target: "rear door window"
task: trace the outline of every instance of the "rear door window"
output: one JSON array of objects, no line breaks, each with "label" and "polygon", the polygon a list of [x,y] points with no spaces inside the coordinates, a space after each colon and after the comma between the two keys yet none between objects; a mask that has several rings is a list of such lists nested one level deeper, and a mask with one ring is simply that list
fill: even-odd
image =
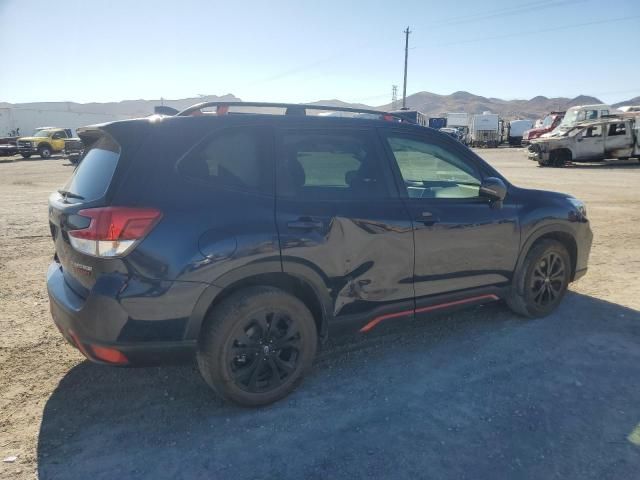
[{"label": "rear door window", "polygon": [[363,132],[286,130],[281,133],[280,140],[278,174],[277,180],[279,196],[292,197],[303,200],[332,200],[343,201],[382,198],[388,198],[389,194],[382,173],[379,156],[371,137]]},{"label": "rear door window", "polygon": [[260,127],[241,127],[227,129],[217,132],[205,140],[178,163],[178,171],[185,177],[215,186],[253,192],[266,193],[272,192],[272,169],[269,165],[268,158],[268,141],[266,133]]},{"label": "rear door window", "polygon": [[105,134],[92,144],[84,156],[81,162],[68,182],[65,186],[64,190],[81,197],[83,201],[88,202],[102,198],[105,194],[110,184],[119,160],[121,151],[120,146],[111,136]]}]

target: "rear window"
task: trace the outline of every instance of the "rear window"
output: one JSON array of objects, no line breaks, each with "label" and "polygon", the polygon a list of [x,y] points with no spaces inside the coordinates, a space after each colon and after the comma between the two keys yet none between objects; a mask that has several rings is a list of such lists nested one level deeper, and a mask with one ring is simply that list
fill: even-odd
[{"label": "rear window", "polygon": [[84,156],[82,160],[64,189],[69,192],[82,197],[84,201],[91,201],[96,200],[104,196],[108,188],[116,168],[120,155],[120,147],[109,135],[102,135],[89,149]]}]

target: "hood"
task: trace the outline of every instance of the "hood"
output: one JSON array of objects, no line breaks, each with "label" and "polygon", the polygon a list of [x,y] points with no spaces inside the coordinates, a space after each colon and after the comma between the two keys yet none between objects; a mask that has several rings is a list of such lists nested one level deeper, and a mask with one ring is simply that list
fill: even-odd
[{"label": "hood", "polygon": [[565,142],[571,137],[563,136],[547,136],[544,135],[542,136],[531,140],[531,144],[538,143],[563,142]]},{"label": "hood", "polygon": [[518,193],[522,195],[530,195],[536,198],[543,197],[548,199],[561,200],[565,200],[575,198],[574,196],[566,193],[554,191],[537,189],[532,189],[514,186],[514,192]]},{"label": "hood", "polygon": [[20,137],[16,140],[19,141],[32,141],[32,142],[36,141],[40,141],[49,138],[47,137]]},{"label": "hood", "polygon": [[527,132],[532,133],[544,133],[549,131],[552,129],[549,127],[537,127],[529,129],[528,128]]}]

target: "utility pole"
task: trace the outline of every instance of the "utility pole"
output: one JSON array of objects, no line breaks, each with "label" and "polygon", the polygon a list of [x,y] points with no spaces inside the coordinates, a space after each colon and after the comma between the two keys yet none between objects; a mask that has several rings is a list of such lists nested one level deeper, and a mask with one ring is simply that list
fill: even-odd
[{"label": "utility pole", "polygon": [[408,54],[408,49],[409,35],[411,32],[408,25],[405,31],[404,29],[405,37],[405,52],[404,75],[403,93],[402,104],[402,108],[405,109],[406,107],[406,98],[407,76]]},{"label": "utility pole", "polygon": [[392,110],[396,110],[397,108],[397,89],[398,89],[397,85],[392,85]]}]

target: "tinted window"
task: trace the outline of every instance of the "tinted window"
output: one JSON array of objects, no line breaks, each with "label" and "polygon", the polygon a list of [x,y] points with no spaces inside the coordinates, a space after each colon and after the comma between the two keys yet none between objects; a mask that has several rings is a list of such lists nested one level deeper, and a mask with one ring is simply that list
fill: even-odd
[{"label": "tinted window", "polygon": [[268,167],[261,157],[260,136],[257,130],[250,128],[245,128],[234,130],[225,130],[216,134],[205,141],[179,163],[178,169],[183,175],[216,185],[255,191],[268,189],[267,179],[272,177],[267,172]]},{"label": "tinted window", "polygon": [[625,123],[611,123],[609,127],[608,135],[611,136],[622,135],[626,135],[626,130]]},{"label": "tinted window", "polygon": [[594,137],[598,137],[602,136],[602,127],[603,126],[600,125],[596,126],[589,127],[584,131],[583,136],[583,137],[587,138]]},{"label": "tinted window", "polygon": [[83,197],[85,201],[92,201],[100,198],[106,193],[116,168],[120,155],[120,147],[109,135],[103,135],[94,143],[86,153],[82,160],[64,189],[70,192]]},{"label": "tinted window", "polygon": [[280,195],[303,199],[338,200],[361,199],[387,197],[387,192],[380,173],[379,159],[373,146],[365,134],[355,133],[322,133],[286,131],[282,136],[279,164],[278,189]]},{"label": "tinted window", "polygon": [[585,112],[585,117],[583,117],[587,120],[597,119],[598,117],[598,111],[596,110],[589,110]]},{"label": "tinted window", "polygon": [[404,182],[409,198],[471,198],[479,196],[479,187],[481,183],[481,177],[474,167],[454,153],[434,144],[418,139],[399,136],[389,136],[387,140],[395,158]]}]

